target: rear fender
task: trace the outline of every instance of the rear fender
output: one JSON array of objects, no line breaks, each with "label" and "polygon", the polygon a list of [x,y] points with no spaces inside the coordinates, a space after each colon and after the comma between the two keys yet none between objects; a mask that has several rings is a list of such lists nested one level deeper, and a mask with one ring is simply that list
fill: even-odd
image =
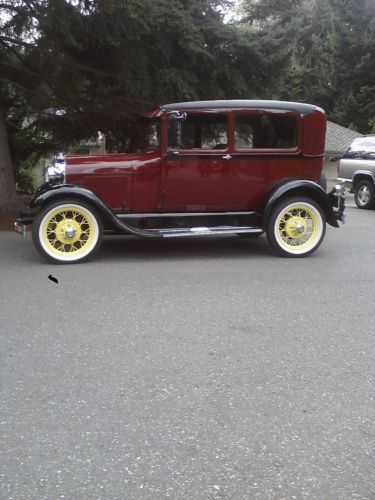
[{"label": "rear fender", "polygon": [[321,186],[312,181],[295,179],[283,182],[283,183],[276,186],[269,192],[264,201],[261,211],[263,214],[263,227],[266,228],[269,218],[274,207],[283,199],[294,196],[301,196],[309,198],[317,203],[322,209],[326,219],[327,223],[335,227],[339,227],[339,225],[333,209],[332,202],[329,196]]}]

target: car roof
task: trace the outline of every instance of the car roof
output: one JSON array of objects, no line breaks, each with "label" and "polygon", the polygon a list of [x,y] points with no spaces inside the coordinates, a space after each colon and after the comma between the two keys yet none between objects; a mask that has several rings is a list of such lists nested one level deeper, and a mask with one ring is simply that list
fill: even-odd
[{"label": "car roof", "polygon": [[375,141],[375,135],[367,135],[369,136],[364,136],[355,138],[352,143],[357,142],[371,143]]},{"label": "car roof", "polygon": [[160,108],[167,111],[172,110],[187,110],[210,109],[265,109],[290,110],[298,112],[300,114],[306,114],[316,110],[324,111],[317,106],[309,104],[284,101],[270,100],[208,100],[204,101],[197,101],[173,103],[162,105]]},{"label": "car roof", "polygon": [[358,150],[356,148],[360,147],[362,149],[361,150],[365,151],[369,150],[374,151],[375,145],[375,135],[370,135],[366,136],[360,137],[354,139],[348,149],[348,151]]}]

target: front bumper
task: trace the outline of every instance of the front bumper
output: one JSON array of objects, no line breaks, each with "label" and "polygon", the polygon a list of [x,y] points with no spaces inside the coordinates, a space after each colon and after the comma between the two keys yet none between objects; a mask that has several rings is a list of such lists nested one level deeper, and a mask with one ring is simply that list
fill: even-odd
[{"label": "front bumper", "polygon": [[345,184],[337,184],[331,191],[328,195],[331,202],[336,220],[342,223],[345,223]]},{"label": "front bumper", "polygon": [[338,177],[338,182],[342,185],[351,193],[353,193],[354,192],[353,187],[353,183],[352,179],[342,178],[344,177]]},{"label": "front bumper", "polygon": [[28,226],[32,224],[35,216],[36,212],[30,209],[27,209],[22,211],[16,219],[14,223],[14,231],[24,237],[26,237],[27,231]]},{"label": "front bumper", "polygon": [[14,224],[14,231],[19,234],[25,238],[26,236],[27,231],[27,227],[26,225],[22,223],[20,218],[17,218]]}]

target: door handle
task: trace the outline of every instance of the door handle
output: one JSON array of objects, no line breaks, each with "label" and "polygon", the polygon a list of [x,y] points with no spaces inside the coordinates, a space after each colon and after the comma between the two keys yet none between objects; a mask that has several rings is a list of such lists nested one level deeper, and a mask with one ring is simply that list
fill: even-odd
[{"label": "door handle", "polygon": [[229,160],[233,157],[232,156],[228,154],[224,156],[223,155],[222,159]]}]

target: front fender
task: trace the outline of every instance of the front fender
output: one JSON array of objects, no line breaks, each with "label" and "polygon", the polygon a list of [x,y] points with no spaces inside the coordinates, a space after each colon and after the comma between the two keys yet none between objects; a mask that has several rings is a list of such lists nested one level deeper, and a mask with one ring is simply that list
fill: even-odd
[{"label": "front fender", "polygon": [[54,200],[65,197],[79,198],[92,203],[98,208],[102,208],[110,211],[108,207],[90,190],[77,186],[66,184],[51,185],[47,183],[39,187],[30,203],[30,208],[34,210],[37,208],[41,208],[46,204]]},{"label": "front fender", "polygon": [[330,197],[319,184],[312,181],[306,180],[295,179],[293,180],[287,180],[273,188],[268,194],[265,199],[261,210],[263,214],[263,225],[266,227],[272,211],[275,205],[287,197],[295,196],[297,195],[307,197],[313,200],[321,207],[326,218],[327,223],[335,227],[339,227],[338,221],[333,208],[332,202]]},{"label": "front fender", "polygon": [[91,204],[99,213],[102,217],[106,225],[116,229],[125,234],[132,234],[136,236],[149,237],[156,237],[155,233],[152,233],[134,228],[119,220],[107,205],[103,202],[90,190],[77,186],[66,184],[53,185],[43,184],[37,191],[30,204],[30,208],[33,213],[35,213],[47,204],[53,201],[63,198],[77,199],[77,201],[83,200]]}]

